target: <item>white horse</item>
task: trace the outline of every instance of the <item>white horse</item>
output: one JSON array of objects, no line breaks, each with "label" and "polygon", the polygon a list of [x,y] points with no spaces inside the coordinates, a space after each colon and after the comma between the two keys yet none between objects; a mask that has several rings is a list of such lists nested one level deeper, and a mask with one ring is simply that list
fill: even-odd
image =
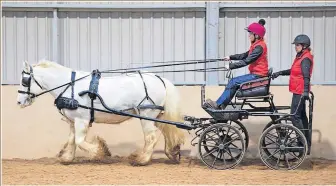
[{"label": "white horse", "polygon": [[[179,95],[177,89],[171,82],[162,77],[163,82],[153,74],[147,73],[142,74],[143,81],[138,73],[132,74],[123,75],[112,77],[100,77],[98,92],[106,104],[111,108],[119,110],[134,108],[143,100],[145,96],[144,81],[147,87],[149,97],[154,101],[156,105],[164,106],[164,112],[152,109],[145,109],[138,112],[136,108],[127,112],[147,117],[156,118],[173,121],[182,121],[182,116],[179,109]],[[23,63],[23,72],[20,80],[29,81],[29,85],[20,83],[20,92],[18,94],[17,103],[23,108],[32,105],[35,98],[31,94],[38,94],[56,87],[70,82],[72,69],[63,66],[53,62],[45,60],[31,66],[26,62]],[[63,163],[69,163],[74,161],[76,146],[89,153],[92,159],[100,159],[106,156],[111,156],[106,144],[102,138],[95,136],[91,142],[86,139],[89,128],[90,114],[90,110],[79,107],[77,110],[62,109],[62,113],[70,125],[70,133],[67,141],[58,155],[59,160]],[[182,130],[173,125],[144,120],[140,120],[144,135],[145,144],[143,148],[137,150],[131,154],[129,158],[132,165],[145,165],[149,163],[152,157],[153,150],[158,140],[156,132],[158,129],[163,133],[165,141],[165,153],[167,157],[177,163],[179,162],[180,148],[185,139],[184,134]],[[78,93],[88,89],[92,77],[90,76],[83,79],[76,81],[74,87],[74,98],[82,105],[89,107],[91,106],[91,100],[87,94],[81,97]],[[119,124],[131,118],[129,117],[95,111],[94,115],[95,119],[94,123],[115,124]],[[66,86],[49,92],[55,99],[65,88]],[[76,71],[76,79],[91,74],[88,72]],[[94,107],[105,110],[98,98],[94,102]],[[63,97],[71,98],[71,87],[64,92]],[[146,99],[142,104],[150,104]],[[33,93],[28,94],[24,92]]]}]

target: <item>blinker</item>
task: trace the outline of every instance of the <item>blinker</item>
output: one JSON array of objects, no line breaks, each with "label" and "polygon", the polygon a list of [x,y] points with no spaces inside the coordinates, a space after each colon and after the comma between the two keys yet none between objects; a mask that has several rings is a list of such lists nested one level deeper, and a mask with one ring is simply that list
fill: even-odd
[{"label": "blinker", "polygon": [[31,80],[31,76],[27,77],[22,77],[22,81],[21,81],[23,86],[26,87],[30,87]]}]

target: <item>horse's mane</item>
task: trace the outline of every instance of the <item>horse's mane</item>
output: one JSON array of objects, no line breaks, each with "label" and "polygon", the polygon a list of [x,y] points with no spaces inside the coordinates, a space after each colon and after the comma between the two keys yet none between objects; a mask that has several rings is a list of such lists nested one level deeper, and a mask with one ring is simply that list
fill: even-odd
[{"label": "horse's mane", "polygon": [[70,68],[68,68],[57,63],[53,61],[45,60],[41,60],[36,64],[31,65],[34,67],[49,68],[51,67],[65,69],[70,70]]}]

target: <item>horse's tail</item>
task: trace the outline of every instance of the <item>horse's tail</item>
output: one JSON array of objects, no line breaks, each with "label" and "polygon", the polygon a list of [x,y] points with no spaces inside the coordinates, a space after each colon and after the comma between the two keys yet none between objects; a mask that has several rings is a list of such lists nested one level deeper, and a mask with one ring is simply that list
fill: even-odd
[{"label": "horse's tail", "polygon": [[[164,78],[162,78],[165,84],[166,88],[166,96],[164,106],[165,109],[163,114],[160,117],[160,119],[179,122],[183,122],[182,113],[181,115],[180,106],[180,97],[178,89],[168,80]],[[180,145],[184,144],[185,137],[182,129],[178,128],[175,126],[170,124],[166,124],[157,122],[156,125],[161,131],[165,137],[165,141],[166,147],[165,149],[171,151],[177,147],[180,147]]]}]

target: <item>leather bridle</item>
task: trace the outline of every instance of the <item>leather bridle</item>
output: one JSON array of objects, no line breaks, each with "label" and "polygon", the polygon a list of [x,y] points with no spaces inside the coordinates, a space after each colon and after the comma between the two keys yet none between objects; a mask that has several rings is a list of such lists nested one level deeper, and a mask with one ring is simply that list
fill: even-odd
[{"label": "leather bridle", "polygon": [[[30,72],[25,72],[23,69],[22,74],[22,78],[21,80],[22,86],[27,87],[28,87],[28,90],[26,91],[18,90],[18,93],[25,94],[26,94],[30,95],[29,99],[35,98],[46,93],[50,92],[54,90],[65,86],[68,85],[70,86],[73,82],[69,82],[51,89],[47,90],[44,91],[38,94],[33,94],[35,93],[30,92],[32,79],[43,91],[43,87],[37,81],[34,77],[33,70],[33,69],[30,65]],[[74,82],[85,78],[89,76],[91,74],[84,76],[78,79],[74,80]],[[24,74],[29,75],[29,77],[24,77]],[[65,88],[64,92],[66,90]]]},{"label": "leather bridle", "polygon": [[[41,85],[38,83],[34,77],[33,70],[33,69],[30,65],[30,72],[25,72],[23,69],[22,73],[22,77],[21,82],[22,86],[29,88],[27,89],[29,90],[25,91],[18,90],[18,93],[25,94],[31,95],[30,96],[30,98],[34,98],[38,96],[40,96],[30,92],[31,87],[31,83],[32,79],[41,89],[43,89]],[[29,77],[24,77],[24,74],[29,75]]]}]

